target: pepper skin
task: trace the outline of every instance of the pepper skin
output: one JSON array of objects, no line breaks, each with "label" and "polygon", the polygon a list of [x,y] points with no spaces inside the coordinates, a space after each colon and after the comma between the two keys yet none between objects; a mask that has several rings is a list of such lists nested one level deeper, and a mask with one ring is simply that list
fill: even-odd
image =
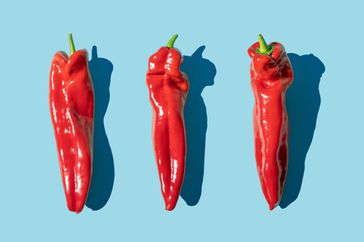
[{"label": "pepper skin", "polygon": [[183,117],[185,101],[188,90],[188,80],[186,75],[180,71],[180,66],[182,62],[182,58],[181,53],[172,46],[178,35],[174,35],[169,42],[166,47],[162,47],[154,54],[149,59],[148,71],[146,77],[150,100],[153,110],[153,141],[155,154],[161,186],[161,190],[165,201],[165,209],[170,211],[175,208],[183,182],[185,169],[186,149],[186,143],[184,121]]},{"label": "pepper skin", "polygon": [[54,56],[51,66],[50,76],[49,97],[51,117],[55,135],[58,153],[58,157],[67,204],[69,210],[77,213],[81,212],[85,204],[90,184],[92,164],[93,148],[94,118],[94,94],[93,85],[88,67],[88,58],[86,50],[79,50],[75,52],[72,37],[70,34],[71,54],[69,58],[65,52],[57,52]]},{"label": "pepper skin", "polygon": [[274,209],[279,203],[282,196],[287,173],[288,159],[288,139],[289,125],[285,102],[286,98],[286,92],[293,80],[293,73],[291,65],[283,46],[279,43],[274,42],[268,46],[261,35],[259,35],[259,42],[254,43],[248,50],[248,53],[252,59],[250,72],[251,78],[251,85],[254,93],[255,101],[253,117],[255,144],[255,155],[261,186],[265,197],[269,205],[270,210]]}]

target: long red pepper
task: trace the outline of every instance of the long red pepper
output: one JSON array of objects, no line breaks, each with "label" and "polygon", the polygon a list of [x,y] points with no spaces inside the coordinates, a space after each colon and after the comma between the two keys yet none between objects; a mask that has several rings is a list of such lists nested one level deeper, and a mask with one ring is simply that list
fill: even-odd
[{"label": "long red pepper", "polygon": [[168,43],[166,47],[162,47],[154,54],[149,58],[148,71],[146,76],[146,80],[150,95],[150,101],[153,108],[153,136],[154,148],[160,180],[162,193],[164,198],[166,210],[172,211],[176,205],[184,178],[186,151],[185,131],[183,114],[185,101],[188,89],[188,80],[186,75],[180,71],[180,66],[182,62],[182,57],[180,52],[172,46],[178,35],[174,35]]},{"label": "long red pepper", "polygon": [[271,210],[278,205],[282,196],[284,186],[286,178],[288,162],[288,117],[285,104],[286,98],[286,92],[293,79],[293,73],[291,65],[283,46],[279,43],[275,42],[268,45],[260,34],[259,41],[255,43],[247,50],[252,59],[250,72],[251,78],[251,85],[254,93],[255,101],[253,118],[255,142],[255,154],[258,172],[263,192]]},{"label": "long red pepper", "polygon": [[68,209],[77,213],[81,212],[86,201],[90,183],[91,173],[91,165],[93,153],[94,111],[94,94],[93,85],[88,67],[88,58],[86,50],[81,50],[75,51],[72,35],[70,33],[69,38],[71,52],[69,58],[66,53],[61,51],[56,53],[52,61],[50,75],[49,92],[50,112],[57,146],[59,163],[62,176],[62,180],[66,197]]}]

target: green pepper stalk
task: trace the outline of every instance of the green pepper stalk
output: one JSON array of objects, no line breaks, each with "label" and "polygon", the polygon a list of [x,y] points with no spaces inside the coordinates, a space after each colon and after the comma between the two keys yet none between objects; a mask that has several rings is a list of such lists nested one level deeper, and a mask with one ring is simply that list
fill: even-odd
[{"label": "green pepper stalk", "polygon": [[259,47],[257,50],[257,53],[261,54],[265,54],[270,55],[272,53],[273,49],[273,47],[268,45],[265,40],[261,34],[259,34],[258,37],[258,41],[260,46]]},{"label": "green pepper stalk", "polygon": [[73,39],[72,33],[69,33],[68,36],[70,51],[70,55],[71,55],[76,51]]},{"label": "green pepper stalk", "polygon": [[178,36],[178,34],[174,34],[169,41],[168,40],[167,46],[169,49],[172,48],[174,48],[174,43]]}]

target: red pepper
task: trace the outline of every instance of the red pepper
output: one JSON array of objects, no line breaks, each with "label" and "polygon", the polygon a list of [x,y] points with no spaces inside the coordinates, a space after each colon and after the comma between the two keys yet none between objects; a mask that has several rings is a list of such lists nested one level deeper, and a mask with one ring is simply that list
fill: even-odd
[{"label": "red pepper", "polygon": [[293,79],[293,73],[291,65],[283,46],[279,43],[274,42],[268,46],[261,35],[259,35],[259,42],[254,43],[248,50],[248,54],[252,57],[251,70],[250,68],[251,80],[251,84],[254,94],[255,100],[253,120],[254,125],[255,147],[255,154],[258,172],[262,189],[271,210],[278,205],[282,196],[284,186],[286,178],[288,162],[288,129],[289,125],[285,102],[286,100],[286,92]]},{"label": "red pepper", "polygon": [[173,45],[178,35],[174,35],[168,43],[166,47],[162,47],[154,54],[149,59],[148,71],[146,76],[146,80],[150,95],[150,101],[153,108],[153,138],[154,148],[160,180],[162,193],[164,198],[166,210],[173,210],[177,202],[183,182],[185,169],[186,149],[184,119],[183,115],[185,101],[188,89],[188,80],[186,75],[180,71],[180,66],[182,62],[182,58],[181,54]]},{"label": "red pepper", "polygon": [[69,37],[71,53],[69,58],[65,52],[57,52],[52,61],[50,76],[49,97],[51,117],[57,146],[59,163],[62,176],[62,180],[66,197],[68,209],[77,213],[81,212],[86,201],[90,183],[91,173],[91,165],[93,153],[94,111],[94,94],[93,85],[88,67],[88,58],[86,50],[75,50],[71,33]]}]

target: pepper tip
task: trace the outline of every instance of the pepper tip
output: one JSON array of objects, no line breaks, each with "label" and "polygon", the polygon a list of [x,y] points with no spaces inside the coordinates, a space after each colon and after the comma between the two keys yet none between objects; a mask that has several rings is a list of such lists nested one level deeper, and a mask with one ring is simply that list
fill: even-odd
[{"label": "pepper tip", "polygon": [[276,206],[276,204],[269,204],[269,210],[272,211]]}]

